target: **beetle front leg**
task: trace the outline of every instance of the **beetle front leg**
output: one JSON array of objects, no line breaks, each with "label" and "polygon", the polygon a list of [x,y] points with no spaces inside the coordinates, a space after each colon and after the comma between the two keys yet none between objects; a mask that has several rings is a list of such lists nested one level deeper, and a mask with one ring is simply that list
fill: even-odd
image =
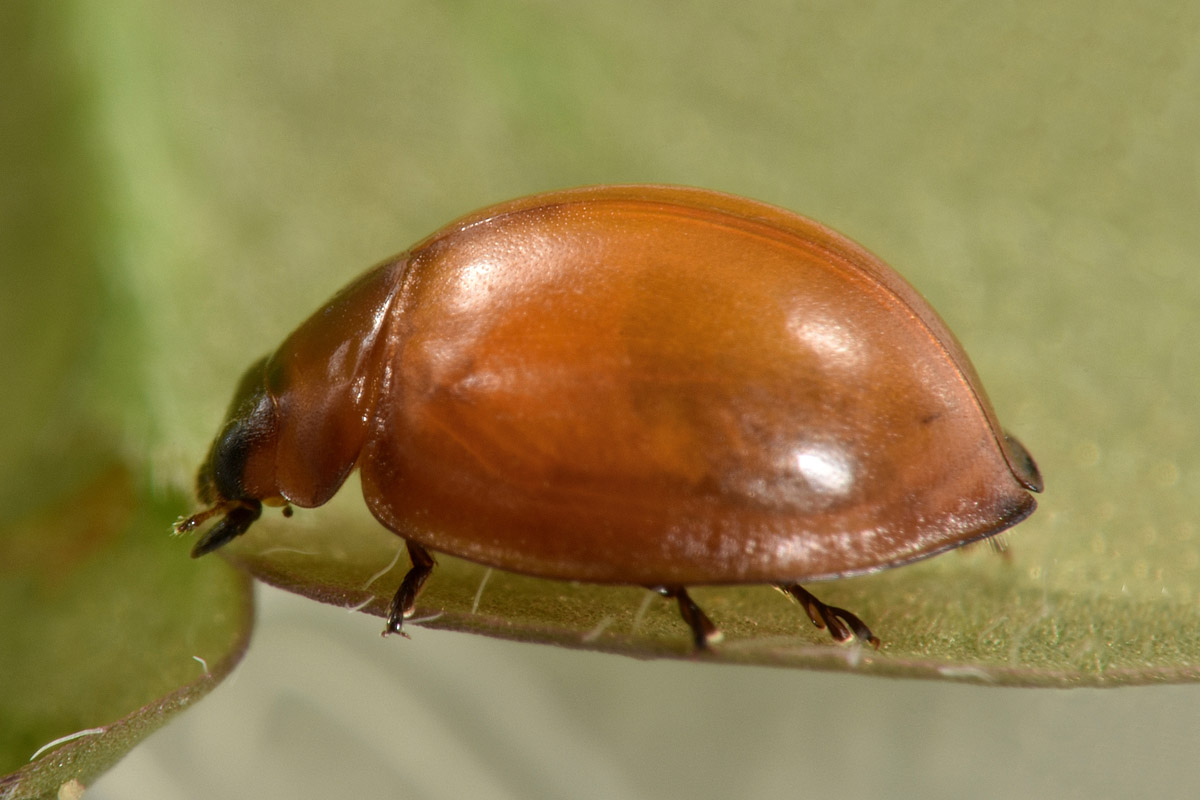
[{"label": "beetle front leg", "polygon": [[421,545],[406,541],[412,566],[405,576],[391,603],[383,636],[393,633],[409,638],[402,630],[403,620],[413,616],[416,599],[434,567],[435,562],[431,554]]},{"label": "beetle front leg", "polygon": [[176,531],[181,533],[189,531],[217,513],[224,513],[223,518],[203,535],[193,546],[190,556],[197,558],[215,550],[244,533],[261,516],[262,504],[256,500],[238,500],[229,502],[228,507],[218,506],[189,518],[176,525]]}]

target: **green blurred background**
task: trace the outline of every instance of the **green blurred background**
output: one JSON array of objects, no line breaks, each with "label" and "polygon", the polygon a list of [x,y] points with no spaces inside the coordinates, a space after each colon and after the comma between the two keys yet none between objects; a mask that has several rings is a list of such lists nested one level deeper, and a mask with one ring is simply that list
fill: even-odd
[{"label": "green blurred background", "polygon": [[[1,291],[0,509],[12,517],[51,503],[114,454],[157,491],[186,489],[239,373],[352,276],[464,212],[517,195],[589,182],[679,182],[748,195],[821,219],[878,252],[924,293],[966,345],[1004,422],[1038,457],[1049,487],[1038,514],[1011,536],[1012,564],[972,564],[973,574],[1010,570],[1011,582],[1048,599],[1030,613],[1049,627],[1090,631],[1066,659],[1095,679],[1118,649],[1122,667],[1176,680],[1196,676],[1200,611],[1200,351],[1200,274],[1193,265],[1200,248],[1200,6],[1102,3],[735,3],[539,2],[12,3],[0,9],[0,67],[4,68]],[[1197,688],[1187,685],[1096,691],[1005,690],[759,669],[642,662],[417,630],[413,642],[377,641],[378,622],[270,592],[246,665],[213,696],[150,740],[96,786],[94,797],[495,796],[879,796],[1196,796]],[[895,584],[919,602],[922,581],[952,581],[962,563],[942,558]]]}]

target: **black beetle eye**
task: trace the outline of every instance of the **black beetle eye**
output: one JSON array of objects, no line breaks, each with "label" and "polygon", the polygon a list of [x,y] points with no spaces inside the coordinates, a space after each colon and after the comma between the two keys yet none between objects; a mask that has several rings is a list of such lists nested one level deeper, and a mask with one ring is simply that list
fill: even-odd
[{"label": "black beetle eye", "polygon": [[246,494],[243,480],[246,464],[255,443],[268,437],[273,417],[273,408],[264,386],[264,367],[268,358],[264,357],[252,365],[243,375],[228,411],[224,427],[213,443],[208,455],[197,476],[197,495],[203,503],[212,504],[227,500],[244,498]]},{"label": "black beetle eye", "polygon": [[211,468],[214,486],[219,496],[229,499],[242,497],[245,493],[242,479],[252,440],[246,425],[241,419],[230,424],[219,438],[215,446]]}]

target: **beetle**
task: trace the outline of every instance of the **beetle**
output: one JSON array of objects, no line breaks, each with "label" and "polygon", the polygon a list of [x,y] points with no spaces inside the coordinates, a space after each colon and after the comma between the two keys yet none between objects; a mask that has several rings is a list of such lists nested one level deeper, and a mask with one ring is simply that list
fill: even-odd
[{"label": "beetle", "polygon": [[838,640],[879,641],[854,613],[821,602],[799,584],[863,574],[916,561],[997,534],[1031,515],[1044,482],[1023,445],[1003,431],[963,348],[927,302],[893,270],[862,247],[817,222],[760,202],[695,188],[635,185],[588,187],[521,198],[464,216],[355,280],[246,372],[196,481],[203,511],[177,524],[180,532],[221,517],[195,544],[192,556],[207,554],[245,532],[267,506],[320,507],[357,467],[366,503],[377,520],[404,539],[412,562],[390,606],[384,633],[400,633],[439,553],[542,578],[646,586],[676,600],[698,650],[720,639],[720,631],[692,599],[687,586],[770,583],[798,600],[814,623]]}]

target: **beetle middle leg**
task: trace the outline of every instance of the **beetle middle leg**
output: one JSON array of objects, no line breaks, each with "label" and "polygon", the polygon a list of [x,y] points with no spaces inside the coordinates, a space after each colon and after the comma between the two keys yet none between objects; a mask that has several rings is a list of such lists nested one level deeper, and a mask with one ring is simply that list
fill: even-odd
[{"label": "beetle middle leg", "polygon": [[665,597],[672,597],[677,600],[681,616],[691,629],[695,645],[698,650],[704,650],[711,644],[719,643],[723,637],[721,632],[698,605],[693,601],[684,587],[652,587],[652,589]]},{"label": "beetle middle leg", "polygon": [[414,612],[415,602],[424,584],[433,570],[435,562],[431,554],[422,546],[407,540],[406,543],[412,566],[405,576],[391,603],[383,636],[394,632],[407,637],[402,628],[404,619],[411,617]]},{"label": "beetle middle leg", "polygon": [[870,643],[877,649],[880,645],[880,641],[856,615],[844,609],[827,605],[823,603],[802,587],[796,584],[776,584],[778,589],[796,599],[805,610],[813,623],[819,628],[828,628],[830,634],[836,641],[845,642],[853,635],[859,639]]}]

